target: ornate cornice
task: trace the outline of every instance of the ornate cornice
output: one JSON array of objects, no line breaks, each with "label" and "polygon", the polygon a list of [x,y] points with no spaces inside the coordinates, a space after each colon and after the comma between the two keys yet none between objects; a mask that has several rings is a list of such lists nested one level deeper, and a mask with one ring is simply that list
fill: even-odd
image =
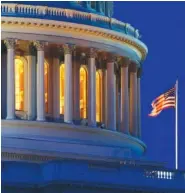
[{"label": "ornate cornice", "polygon": [[[95,26],[99,25],[105,28],[111,29],[115,31],[121,31],[121,32],[138,39],[140,36],[139,31],[130,25],[130,24],[122,22],[114,18],[100,15],[92,13],[85,12],[69,9],[52,7],[44,6],[27,5],[23,4],[5,3],[1,4],[2,15],[6,15],[10,14],[12,17],[12,14],[18,17],[19,17],[20,13],[22,17],[23,14],[25,18],[28,17],[33,16],[36,18],[44,17],[46,15],[50,17],[50,18],[54,17],[53,20],[63,20],[63,18],[68,19],[74,19],[80,23],[84,24],[86,23],[90,23],[90,25],[95,25]],[[112,2],[107,2],[108,4],[108,11],[109,11],[108,15],[111,17],[113,8],[111,7],[113,6]],[[89,2],[83,2],[85,6],[86,5],[89,6]]]},{"label": "ornate cornice", "polygon": [[7,49],[15,49],[16,41],[17,40],[11,38],[9,39],[4,40],[5,46],[6,44]]},{"label": "ornate cornice", "polygon": [[96,38],[105,38],[110,41],[114,41],[116,43],[114,44],[119,43],[123,45],[125,45],[125,44],[132,49],[136,51],[141,55],[141,59],[144,60],[147,54],[147,49],[144,45],[143,43],[136,39],[132,39],[129,37],[123,34],[109,30],[105,30],[101,28],[97,27],[91,27],[83,25],[75,24],[68,22],[50,21],[50,20],[30,19],[26,18],[22,19],[23,18],[18,18],[2,17],[1,19],[2,29],[5,25],[5,27],[9,26],[13,27],[22,27],[34,29],[39,31],[40,29],[51,30],[51,29],[59,32],[63,32],[76,34],[78,36],[80,35],[81,37],[86,36],[90,36]]}]

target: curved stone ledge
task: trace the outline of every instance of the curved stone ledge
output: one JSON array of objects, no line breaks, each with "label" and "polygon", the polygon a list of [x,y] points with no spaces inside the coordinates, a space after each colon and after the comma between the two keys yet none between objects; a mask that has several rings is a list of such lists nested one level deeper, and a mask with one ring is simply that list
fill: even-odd
[{"label": "curved stone ledge", "polygon": [[130,24],[119,21],[116,19],[91,13],[83,12],[74,10],[44,6],[39,6],[20,4],[2,3],[1,6],[1,15],[4,16],[22,17],[26,18],[28,17],[35,18],[39,18],[43,19],[43,15],[45,20],[46,19],[62,21],[67,21],[75,23],[90,25],[114,30],[115,31],[121,32],[133,37],[139,39],[140,37],[139,31],[130,25]]},{"label": "curved stone ledge", "polygon": [[85,40],[96,42],[102,42],[102,41],[108,45],[106,46],[114,45],[116,48],[127,47],[133,52],[133,50],[137,56],[141,59],[139,60],[144,60],[147,54],[148,50],[145,44],[139,40],[137,39],[122,33],[110,30],[106,30],[102,28],[98,27],[84,25],[67,22],[55,21],[38,19],[13,17],[2,17],[1,20],[2,28],[2,32],[4,33],[9,32],[14,33],[12,32],[20,33],[22,32],[29,33],[29,35],[36,34],[41,34],[45,35],[49,34],[55,36],[61,36],[66,37],[70,36],[74,38],[84,37],[80,39],[82,40],[80,41]]},{"label": "curved stone ledge", "polygon": [[48,122],[26,121],[22,121],[14,120],[10,121],[6,120],[2,120],[2,151],[14,152],[18,151],[25,152],[39,155],[41,154],[48,155],[56,157],[73,157],[77,158],[88,157],[99,159],[111,158],[112,159],[135,158],[139,157],[146,151],[146,147],[144,143],[138,139],[121,133],[98,128],[94,128],[81,126],[77,126],[68,124],[54,123]]}]

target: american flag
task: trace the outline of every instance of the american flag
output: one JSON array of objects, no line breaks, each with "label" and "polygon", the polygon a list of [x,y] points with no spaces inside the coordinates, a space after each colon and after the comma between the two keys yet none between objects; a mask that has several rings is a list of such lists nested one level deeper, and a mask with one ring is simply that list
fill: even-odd
[{"label": "american flag", "polygon": [[149,115],[149,116],[154,117],[160,114],[162,110],[167,108],[174,107],[174,109],[176,105],[175,92],[176,89],[175,86],[174,87],[170,89],[170,90],[163,94],[162,94],[154,100],[153,101],[151,104],[152,108],[153,108],[150,114]]}]

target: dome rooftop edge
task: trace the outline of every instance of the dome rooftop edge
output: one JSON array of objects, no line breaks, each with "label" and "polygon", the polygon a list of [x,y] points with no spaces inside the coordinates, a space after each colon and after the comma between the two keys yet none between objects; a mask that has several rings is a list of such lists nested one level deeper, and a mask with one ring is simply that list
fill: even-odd
[{"label": "dome rooftop edge", "polygon": [[[39,1],[33,2],[35,1],[21,2],[21,3],[16,1],[8,2],[3,1],[1,5],[1,16],[13,17],[34,18],[59,21],[62,21],[74,23],[86,25],[98,27],[115,31],[128,35],[137,39],[141,38],[140,37],[139,31],[127,23],[122,22],[112,17],[113,11],[113,2],[108,2],[107,8],[104,6],[103,12],[100,8],[100,4],[97,5],[95,10],[92,8],[90,2],[84,1],[86,2],[77,2],[72,1],[68,2],[43,2]],[[99,9],[98,6],[99,5]]]}]

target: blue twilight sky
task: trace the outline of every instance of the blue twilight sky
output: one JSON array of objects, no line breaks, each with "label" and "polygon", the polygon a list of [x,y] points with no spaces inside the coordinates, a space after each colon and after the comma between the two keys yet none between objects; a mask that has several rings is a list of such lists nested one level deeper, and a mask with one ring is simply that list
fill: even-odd
[{"label": "blue twilight sky", "polygon": [[142,139],[146,144],[148,149],[147,152],[147,156],[150,160],[166,162],[168,167],[174,168],[174,153],[175,149],[174,145],[175,141],[174,138],[175,130],[175,109],[170,109],[164,110],[158,117],[154,118],[147,117],[151,109],[151,103],[153,99],[162,93],[173,87],[178,76],[179,84],[179,168],[185,170],[185,56],[185,2],[114,2],[114,17],[125,22],[129,23],[138,29],[142,35],[142,41],[147,45],[149,52],[143,67],[143,73],[141,81],[141,91],[142,113]]}]

